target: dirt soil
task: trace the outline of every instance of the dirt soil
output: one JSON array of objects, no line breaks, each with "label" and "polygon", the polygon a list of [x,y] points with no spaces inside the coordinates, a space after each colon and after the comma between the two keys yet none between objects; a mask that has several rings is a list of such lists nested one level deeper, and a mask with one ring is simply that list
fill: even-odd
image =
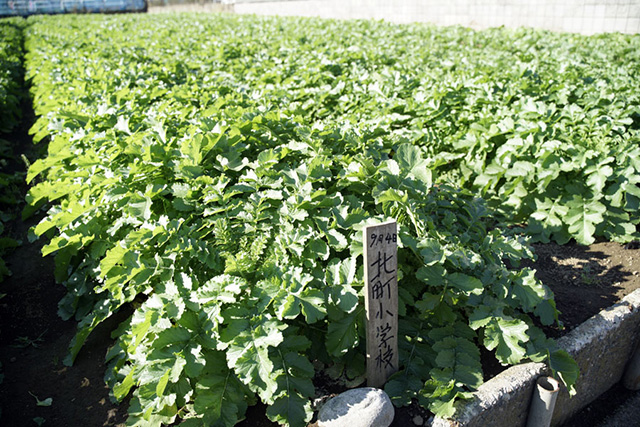
[{"label": "dirt soil", "polygon": [[533,245],[537,258],[536,262],[524,262],[523,265],[536,269],[536,276],[554,292],[557,308],[561,313],[560,319],[566,328],[564,331],[547,331],[550,336],[559,336],[574,328],[602,309],[610,306],[640,287],[640,246],[636,243],[622,245],[611,242],[601,242],[586,246],[571,244],[561,246],[553,243]]},{"label": "dirt soil", "polygon": [[[127,404],[117,405],[110,401],[108,390],[103,381],[105,371],[104,357],[112,341],[109,332],[127,317],[127,313],[119,313],[92,333],[71,368],[62,363],[77,326],[74,321],[63,321],[57,314],[57,303],[65,293],[65,289],[55,283],[53,276],[53,259],[40,257],[41,242],[29,243],[27,237],[28,228],[38,222],[32,218],[25,223],[16,220],[9,224],[9,234],[23,243],[4,259],[14,274],[0,284],[0,313],[0,375],[4,373],[4,379],[0,385],[0,426],[114,426],[125,425]],[[537,270],[538,277],[554,291],[565,331],[553,330],[549,333],[557,336],[573,328],[602,309],[612,305],[625,295],[640,287],[640,250],[637,245],[622,245],[602,241],[591,246],[544,244],[534,246],[539,260],[527,265]],[[422,420],[428,419],[428,414],[416,406],[397,410],[393,426],[402,427],[422,424]],[[249,408],[246,420],[240,425],[244,427],[275,426],[266,419],[263,405]],[[24,129],[22,135],[17,138],[22,144],[21,150],[29,155],[34,155]],[[601,404],[590,411],[588,419],[596,419],[597,411],[611,410],[611,405]]]}]

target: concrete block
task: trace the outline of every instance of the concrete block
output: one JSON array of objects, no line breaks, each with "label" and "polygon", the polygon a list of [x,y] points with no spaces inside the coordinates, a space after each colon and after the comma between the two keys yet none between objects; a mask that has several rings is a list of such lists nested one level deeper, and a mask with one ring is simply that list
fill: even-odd
[{"label": "concrete block", "polygon": [[576,385],[577,395],[570,399],[566,390],[561,390],[553,420],[554,425],[561,424],[620,380],[635,344],[640,330],[640,289],[627,297],[620,303],[602,311],[579,326],[569,334],[558,341],[559,345],[570,353],[576,360],[580,368],[580,377]]},{"label": "concrete block", "polygon": [[[558,344],[574,357],[580,368],[580,376],[576,384],[577,394],[571,398],[563,387],[556,403],[552,426],[560,425],[620,380],[633,349],[640,338],[640,290],[636,290],[620,302],[592,317],[565,336],[558,340]],[[426,424],[435,427],[450,427],[454,426],[477,427],[490,425],[497,427],[524,426],[527,419],[529,406],[535,382],[539,376],[548,374],[545,364],[529,363],[511,367],[484,384],[474,393],[474,399],[463,406],[453,420],[433,418]]]},{"label": "concrete block", "polygon": [[431,425],[435,427],[453,426],[457,422],[459,426],[471,427],[500,426],[515,426],[524,425],[528,412],[528,408],[535,384],[536,379],[540,376],[546,374],[546,365],[539,363],[528,363],[512,367],[481,386],[475,394],[474,400],[465,406],[454,421],[435,418]]}]

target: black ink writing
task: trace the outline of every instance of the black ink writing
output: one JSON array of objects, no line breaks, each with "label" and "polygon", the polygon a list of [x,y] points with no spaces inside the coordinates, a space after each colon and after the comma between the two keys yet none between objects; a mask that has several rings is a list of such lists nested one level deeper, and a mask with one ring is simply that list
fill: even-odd
[{"label": "black ink writing", "polygon": [[394,278],[394,276],[384,283],[382,281],[378,281],[372,285],[371,290],[371,294],[373,299],[380,299],[385,298],[385,289],[387,292],[386,298],[391,298],[391,289],[390,285]]},{"label": "black ink writing", "polygon": [[379,303],[379,310],[376,312],[375,317],[377,319],[382,319],[385,313],[390,316],[393,317],[394,315],[392,312],[387,309],[386,310],[383,306],[383,304],[381,300]]},{"label": "black ink writing", "polygon": [[386,325],[376,327],[376,336],[379,340],[378,347],[382,347],[386,348],[389,347],[388,341],[395,337],[389,334],[392,328],[390,324],[387,321]]},{"label": "black ink writing", "polygon": [[392,362],[394,356],[394,352],[392,347],[387,347],[384,353],[382,348],[379,348],[379,352],[376,358],[376,368],[380,371],[385,370],[383,369],[389,368],[394,369]]},{"label": "black ink writing", "polygon": [[396,243],[397,241],[397,234],[395,233],[387,233],[386,236],[383,234],[371,233],[369,247],[373,247],[374,245],[383,243],[385,240],[389,244],[392,242]]},{"label": "black ink writing", "polygon": [[380,277],[383,271],[387,274],[391,274],[395,272],[395,269],[390,270],[387,265],[388,261],[393,260],[393,255],[389,255],[388,258],[386,253],[378,252],[376,261],[371,264],[371,267],[377,267],[377,271],[375,276],[369,280],[374,281]]}]

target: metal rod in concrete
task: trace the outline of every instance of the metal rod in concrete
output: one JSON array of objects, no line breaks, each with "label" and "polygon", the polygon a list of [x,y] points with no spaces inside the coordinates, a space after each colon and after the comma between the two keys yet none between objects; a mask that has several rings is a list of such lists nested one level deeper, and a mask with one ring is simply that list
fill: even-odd
[{"label": "metal rod in concrete", "polygon": [[549,427],[550,425],[559,389],[559,382],[553,378],[544,376],[537,379],[536,388],[533,394],[528,416],[527,427]]}]

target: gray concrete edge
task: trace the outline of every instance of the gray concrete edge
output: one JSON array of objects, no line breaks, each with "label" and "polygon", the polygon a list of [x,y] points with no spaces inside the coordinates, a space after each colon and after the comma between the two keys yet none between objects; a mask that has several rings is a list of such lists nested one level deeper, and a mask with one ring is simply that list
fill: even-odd
[{"label": "gray concrete edge", "polygon": [[[576,384],[577,395],[571,397],[563,386],[556,402],[552,425],[558,425],[569,419],[620,380],[640,334],[640,288],[627,296],[620,302],[598,313],[558,340],[558,345],[574,357],[580,368],[580,376]],[[511,367],[485,383],[474,394],[474,398],[460,407],[454,419],[433,418],[426,424],[435,427],[470,426],[526,426],[529,405],[537,377],[550,373],[544,363],[526,363]]]}]

